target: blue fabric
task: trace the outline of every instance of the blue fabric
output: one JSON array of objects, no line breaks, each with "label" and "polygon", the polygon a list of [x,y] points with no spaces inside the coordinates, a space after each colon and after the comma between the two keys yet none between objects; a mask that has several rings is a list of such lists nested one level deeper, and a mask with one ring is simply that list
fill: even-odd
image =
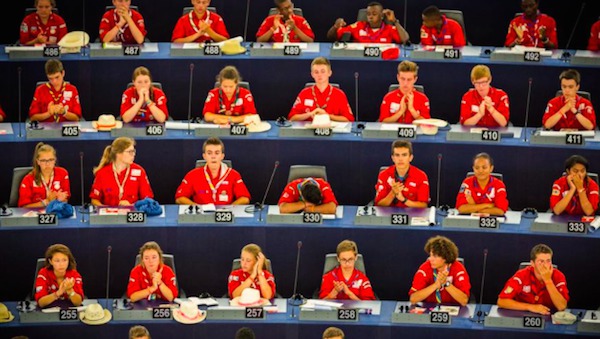
[{"label": "blue fabric", "polygon": [[136,209],[136,210],[144,212],[149,216],[154,216],[159,215],[162,213],[162,209],[159,203],[153,199],[148,197],[138,201],[133,205]]},{"label": "blue fabric", "polygon": [[59,219],[69,218],[69,217],[73,216],[74,212],[72,205],[69,204],[56,199],[52,201],[51,201],[46,208],[46,213],[51,213],[56,214]]}]

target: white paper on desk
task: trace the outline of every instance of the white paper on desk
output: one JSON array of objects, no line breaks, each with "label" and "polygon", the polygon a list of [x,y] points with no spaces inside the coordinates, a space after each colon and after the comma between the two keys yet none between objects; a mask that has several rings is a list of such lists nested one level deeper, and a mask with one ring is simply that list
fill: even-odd
[{"label": "white paper on desk", "polygon": [[[339,219],[343,218],[343,206],[337,206],[336,210],[336,214],[321,214],[323,220],[332,220],[337,218]],[[269,205],[268,210],[268,214],[276,215],[280,215],[282,214],[279,209],[279,205]],[[297,213],[295,214],[299,214],[301,213]]]},{"label": "white paper on desk", "polygon": [[306,309],[314,309],[331,310],[341,308],[343,305],[343,303],[337,302],[333,302],[324,300],[316,299],[309,299],[305,304],[300,306],[301,308]]},{"label": "white paper on desk", "polygon": [[182,48],[183,49],[200,49],[201,47],[201,43],[183,43]]},{"label": "white paper on desk", "polygon": [[[194,296],[190,297],[187,299],[197,305],[216,306],[218,305],[218,301],[213,298],[203,298],[193,297]],[[180,304],[182,303],[180,302],[179,302]]]},{"label": "white paper on desk", "polygon": [[539,133],[540,136],[565,136],[568,134],[579,134],[585,137],[594,137],[595,133],[595,131],[591,130],[571,131],[552,131],[540,130]]},{"label": "white paper on desk", "polygon": [[9,53],[12,51],[43,51],[44,46],[6,46],[5,49],[5,53]]},{"label": "white paper on desk", "polygon": [[455,48],[451,45],[436,45],[435,50],[435,52],[443,52],[447,49],[451,49]]},{"label": "white paper on desk", "polygon": [[[461,219],[474,220],[478,220],[482,217],[479,216],[465,215],[462,214],[452,215],[449,214],[446,218],[453,219]],[[490,217],[496,217],[500,223],[504,223],[506,220],[506,218],[502,216],[496,216],[490,215]]]},{"label": "white paper on desk", "polygon": [[219,128],[219,126],[215,124],[194,123],[190,123],[183,121],[166,121],[165,124],[165,128],[169,129],[182,130],[187,130],[189,127],[192,131],[193,130],[197,128]]},{"label": "white paper on desk", "polygon": [[292,45],[293,46],[299,46],[300,49],[303,50],[308,48],[308,44],[306,43],[289,43],[275,42],[277,43],[273,43],[273,49],[282,49],[286,46]]},{"label": "white paper on desk", "polygon": [[416,130],[417,128],[417,126],[410,124],[389,123],[382,123],[380,126],[380,130],[391,131],[396,131],[400,128],[411,128]]}]

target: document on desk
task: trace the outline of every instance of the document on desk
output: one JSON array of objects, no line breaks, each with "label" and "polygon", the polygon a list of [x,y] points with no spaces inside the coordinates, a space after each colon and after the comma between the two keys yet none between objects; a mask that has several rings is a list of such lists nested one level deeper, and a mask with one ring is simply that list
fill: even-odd
[{"label": "document on desk", "polygon": [[[322,218],[323,219],[328,220],[339,219],[343,218],[343,206],[337,206],[335,214],[321,214]],[[268,212],[266,213],[273,215],[298,215],[302,213],[281,213],[278,205],[269,205],[268,208]]]},{"label": "document on desk", "polygon": [[0,123],[0,135],[13,134],[12,124],[10,123]]}]

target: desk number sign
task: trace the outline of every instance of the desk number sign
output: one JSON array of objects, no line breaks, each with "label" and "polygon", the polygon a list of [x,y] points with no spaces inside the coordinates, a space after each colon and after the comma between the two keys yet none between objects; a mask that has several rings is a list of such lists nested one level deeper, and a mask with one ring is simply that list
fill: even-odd
[{"label": "desk number sign", "polygon": [[164,134],[164,126],[159,124],[150,124],[146,126],[146,135],[149,136],[159,136]]},{"label": "desk number sign", "polygon": [[64,321],[73,320],[77,320],[78,318],[78,314],[77,309],[61,309],[59,312],[59,320]]},{"label": "desk number sign", "polygon": [[359,313],[357,309],[338,309],[337,315],[337,319],[341,321],[358,321],[358,315]]},{"label": "desk number sign", "polygon": [[247,307],[245,310],[245,318],[248,319],[264,319],[265,317],[265,313],[263,308],[261,307]]},{"label": "desk number sign", "polygon": [[80,132],[79,126],[73,125],[63,125],[62,128],[62,136],[65,137],[78,137]]},{"label": "desk number sign", "polygon": [[126,56],[139,56],[141,53],[141,46],[139,45],[123,45],[123,55]]},{"label": "desk number sign", "polygon": [[154,307],[156,308],[152,308],[152,318],[155,319],[171,319],[172,315],[171,308],[165,307]]},{"label": "desk number sign", "polygon": [[144,212],[140,211],[130,211],[132,212],[127,212],[126,217],[126,222],[129,223],[145,223],[146,219],[146,215]]},{"label": "desk number sign", "polygon": [[50,45],[48,46],[44,46],[43,49],[43,57],[50,58],[56,58],[60,57],[60,47],[57,45]]}]

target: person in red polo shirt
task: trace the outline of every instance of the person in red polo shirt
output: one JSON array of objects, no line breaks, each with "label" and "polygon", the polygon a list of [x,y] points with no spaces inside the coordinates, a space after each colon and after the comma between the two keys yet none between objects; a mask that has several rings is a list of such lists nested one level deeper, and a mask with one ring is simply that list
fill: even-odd
[{"label": "person in red polo shirt", "polygon": [[135,147],[135,140],[128,137],[119,137],[113,140],[112,144],[106,147],[98,166],[95,167],[93,171],[95,178],[91,188],[90,198],[93,205],[98,206],[130,206],[135,204],[139,200],[147,198],[153,199],[154,195],[150,185],[149,180],[145,171],[140,165],[134,162],[136,152]]},{"label": "person in red polo shirt", "polygon": [[56,0],[34,0],[34,6],[37,11],[24,17],[20,27],[20,37],[19,41],[21,45],[50,44],[57,44],[68,32],[67,26],[64,19],[52,10],[56,8]]},{"label": "person in red polo shirt", "polygon": [[332,74],[331,65],[330,61],[324,57],[316,57],[311,63],[311,75],[315,81],[314,85],[304,88],[298,95],[287,117],[293,121],[312,121],[314,116],[318,114],[328,114],[331,121],[338,121],[343,122],[354,121],[354,117],[346,95],[342,90],[330,84],[329,80]]},{"label": "person in red polo shirt", "polygon": [[591,51],[599,51],[600,49],[600,20],[597,20],[592,26],[590,31],[590,35],[588,43],[587,49]]},{"label": "person in red polo shirt", "polygon": [[506,127],[509,121],[510,112],[508,95],[503,90],[495,88],[490,85],[492,80],[491,72],[488,66],[484,65],[475,65],[471,72],[471,81],[474,87],[464,94],[461,101],[460,124],[467,126],[498,127]]},{"label": "person in red polo shirt", "polygon": [[229,35],[222,17],[215,13],[208,10],[208,6],[210,6],[210,0],[191,0],[194,9],[180,17],[175,26],[172,35],[171,41],[175,43],[200,42],[212,41],[217,42],[223,41],[229,39]]},{"label": "person in red polo shirt", "polygon": [[120,42],[126,44],[142,44],[147,33],[143,16],[137,11],[130,8],[131,0],[112,0],[114,8],[105,12],[101,20],[99,30],[99,37],[102,42]]},{"label": "person in red polo shirt", "polygon": [[443,236],[437,236],[429,238],[424,248],[425,252],[429,255],[428,259],[421,265],[415,274],[413,280],[412,285],[409,291],[410,301],[413,304],[423,301],[431,303],[458,304],[464,306],[468,303],[471,285],[469,276],[465,267],[458,259],[458,247],[449,239]]},{"label": "person in red polo shirt", "polygon": [[235,66],[226,66],[220,72],[217,77],[219,84],[218,88],[210,90],[205,101],[203,112],[204,121],[218,124],[222,124],[243,123],[247,115],[257,114],[257,112],[252,94],[249,90],[240,86],[241,76]]},{"label": "person in red polo shirt", "polygon": [[214,136],[204,141],[202,158],[206,161],[206,165],[192,170],[186,174],[175,194],[175,200],[177,204],[191,205],[211,203],[217,205],[244,204],[248,204],[250,200],[250,194],[239,172],[227,166],[223,161],[225,154],[225,147],[222,141]]},{"label": "person in red polo shirt", "polygon": [[355,268],[358,252],[357,244],[353,241],[349,240],[344,240],[338,244],[336,251],[339,265],[323,275],[319,295],[319,299],[354,300],[375,300],[376,298],[370,282],[367,276],[362,272]]},{"label": "person in red polo shirt", "polygon": [[498,296],[497,305],[502,308],[536,313],[544,315],[548,315],[552,312],[566,310],[569,299],[569,293],[565,275],[552,265],[553,250],[545,244],[537,244],[532,249],[530,253],[530,266],[519,270],[507,281],[502,291]]},{"label": "person in red polo shirt", "polygon": [[398,66],[397,78],[399,85],[398,89],[390,92],[386,94],[381,103],[379,121],[389,123],[402,123],[409,124],[418,119],[430,119],[430,103],[428,97],[423,93],[416,90],[414,86],[418,78],[418,65],[412,61],[404,60]]},{"label": "person in red polo shirt", "polygon": [[550,199],[550,207],[555,214],[582,215],[593,216],[598,207],[599,201],[599,187],[597,182],[587,176],[587,172],[589,164],[585,157],[578,155],[571,155],[565,162],[565,173],[553,183]]},{"label": "person in red polo shirt", "polygon": [[521,0],[521,7],[524,12],[511,20],[505,42],[505,46],[510,47],[518,45],[529,47],[536,47],[550,49],[558,48],[556,23],[553,18],[545,14],[540,13],[538,9],[539,4],[539,0]]},{"label": "person in red polo shirt", "polygon": [[335,214],[338,203],[332,190],[330,184],[321,178],[300,178],[293,181],[286,185],[280,197],[278,204],[281,213],[286,213],[311,212],[326,214]]},{"label": "person in red polo shirt", "polygon": [[81,107],[77,88],[64,80],[65,70],[61,61],[57,59],[50,59],[45,64],[45,72],[49,82],[39,85],[36,89],[29,110],[29,117],[31,121],[50,122],[79,121],[81,117]]},{"label": "person in red polo shirt", "polygon": [[569,69],[562,72],[559,77],[562,94],[550,100],[547,105],[545,112],[542,118],[542,124],[545,129],[560,130],[592,130],[596,128],[596,118],[594,109],[590,101],[578,95],[581,78],[580,74],[577,70]]},{"label": "person in red polo shirt", "polygon": [[46,307],[58,300],[63,300],[67,301],[74,306],[80,306],[84,298],[83,284],[81,275],[76,269],[77,264],[71,251],[66,245],[60,244],[53,244],[46,249],[45,258],[45,266],[38,271],[35,282],[35,300],[40,308]]},{"label": "person in red polo shirt", "polygon": [[147,122],[154,121],[162,123],[168,118],[167,98],[162,89],[152,86],[152,77],[148,68],[141,66],[135,69],[132,76],[132,86],[126,89],[122,96],[120,112],[123,122],[127,123],[132,122]]},{"label": "person in red polo shirt", "polygon": [[461,26],[457,21],[448,18],[440,12],[439,8],[435,6],[428,6],[422,13],[422,19],[423,21],[420,32],[420,44],[423,46],[432,46],[441,45],[459,47],[465,46],[466,42],[463,30]]},{"label": "person in red polo shirt", "polygon": [[504,215],[508,209],[509,205],[505,184],[500,180],[491,175],[494,169],[494,165],[493,160],[489,154],[485,153],[478,153],[473,159],[473,169],[474,175],[467,177],[462,183],[456,199],[456,207],[461,214],[480,213],[485,213],[493,215]]},{"label": "person in red polo shirt", "polygon": [[350,33],[352,42],[367,43],[403,43],[409,40],[409,35],[396,18],[394,12],[389,9],[383,9],[383,6],[378,2],[370,2],[366,9],[366,13],[367,21],[358,21],[348,26],[343,18],[338,18],[329,30],[327,34],[328,39],[333,41],[340,40],[345,33]]},{"label": "person in red polo shirt", "polygon": [[279,14],[269,15],[262,23],[258,30],[256,37],[258,42],[307,42],[309,43],[314,41],[315,35],[306,19],[304,17],[294,14],[294,6],[291,0],[275,0],[274,2]]},{"label": "person in red polo shirt", "polygon": [[390,206],[403,207],[426,208],[430,199],[430,187],[426,173],[416,167],[411,165],[414,155],[412,145],[409,141],[401,140],[397,140],[392,143],[392,152],[391,157],[394,164],[386,169],[380,172],[378,178],[375,188],[376,192],[375,204],[378,206]]},{"label": "person in red polo shirt", "polygon": [[267,259],[262,250],[257,244],[250,243],[244,246],[241,251],[240,258],[240,268],[231,272],[228,278],[228,294],[231,299],[241,296],[244,289],[251,288],[259,290],[261,298],[270,299],[274,298],[276,294],[275,276],[268,270],[266,263]]},{"label": "person in red polo shirt", "polygon": [[144,299],[149,300],[153,300],[157,299],[171,301],[177,297],[179,293],[175,274],[172,268],[164,264],[163,256],[163,252],[158,243],[152,241],[148,241],[139,249],[140,263],[131,270],[127,290],[127,296],[133,302]]}]

